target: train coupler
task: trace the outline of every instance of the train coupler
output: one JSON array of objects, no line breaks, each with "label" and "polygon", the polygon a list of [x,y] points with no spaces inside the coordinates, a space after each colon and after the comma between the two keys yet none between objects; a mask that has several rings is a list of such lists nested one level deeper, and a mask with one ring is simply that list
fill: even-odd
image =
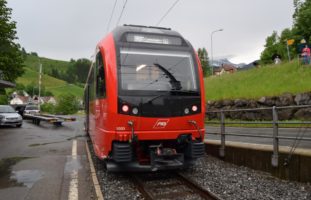
[{"label": "train coupler", "polygon": [[184,164],[184,154],[180,153],[177,153],[175,149],[171,148],[163,148],[160,146],[150,146],[150,162],[152,170],[153,171],[164,169],[172,169],[182,167]]}]

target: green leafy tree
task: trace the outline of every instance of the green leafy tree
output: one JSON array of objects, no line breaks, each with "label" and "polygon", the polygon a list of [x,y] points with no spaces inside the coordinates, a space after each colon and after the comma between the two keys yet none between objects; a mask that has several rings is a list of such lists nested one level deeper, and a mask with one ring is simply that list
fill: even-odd
[{"label": "green leafy tree", "polygon": [[17,78],[23,74],[23,66],[22,64],[24,60],[22,53],[20,50],[20,46],[14,41],[17,39],[16,34],[16,22],[11,21],[11,13],[12,9],[7,8],[7,4],[6,0],[0,0],[0,70],[2,70],[4,79],[10,81],[14,82]]},{"label": "green leafy tree", "polygon": [[55,114],[55,110],[56,106],[50,103],[44,103],[46,104],[42,104],[40,107],[41,111],[44,112],[51,114]]},{"label": "green leafy tree", "polygon": [[70,83],[74,83],[78,82],[81,83],[85,83],[87,78],[88,73],[91,62],[87,59],[79,59],[76,61],[72,59],[71,58],[69,68],[67,69],[66,76],[66,81]]},{"label": "green leafy tree", "polygon": [[200,60],[201,64],[201,65],[203,72],[204,77],[206,77],[206,76],[211,74],[211,70],[210,70],[211,68],[209,66],[209,61],[208,54],[205,48],[201,49],[200,47],[198,50],[198,56]]},{"label": "green leafy tree", "polygon": [[300,54],[303,47],[300,43],[301,39],[305,39],[307,42],[311,43],[311,0],[294,0],[294,5],[295,11],[293,15],[293,19],[294,23],[292,29],[288,28],[283,30],[280,36],[274,31],[271,36],[267,37],[264,51],[261,54],[261,64],[267,64],[272,63],[274,55],[280,55],[284,61],[288,59],[286,45],[286,41],[289,39],[294,39],[294,44],[289,47],[290,57],[292,58],[297,57],[297,54]]},{"label": "green leafy tree", "polygon": [[297,32],[297,34],[302,35],[304,39],[305,39],[309,42],[311,42],[310,40],[311,38],[311,0],[294,0],[294,4],[295,10],[293,17],[294,21],[294,25],[295,29]]},{"label": "green leafy tree", "polygon": [[6,95],[1,95],[0,93],[0,105],[4,105],[8,104],[8,96]]},{"label": "green leafy tree", "polygon": [[79,109],[79,102],[77,98],[74,95],[70,94],[63,94],[65,95],[61,95],[58,99],[58,102],[56,106],[55,111],[58,114],[75,114]]},{"label": "green leafy tree", "polygon": [[50,75],[56,78],[60,78],[60,72],[56,69],[54,68],[53,67]]},{"label": "green leafy tree", "polygon": [[268,64],[273,62],[273,56],[277,54],[277,55],[281,55],[282,58],[284,56],[282,48],[280,44],[280,39],[276,31],[274,31],[270,37],[269,35],[266,39],[266,42],[264,51],[261,54],[260,61],[261,59],[262,64]]}]

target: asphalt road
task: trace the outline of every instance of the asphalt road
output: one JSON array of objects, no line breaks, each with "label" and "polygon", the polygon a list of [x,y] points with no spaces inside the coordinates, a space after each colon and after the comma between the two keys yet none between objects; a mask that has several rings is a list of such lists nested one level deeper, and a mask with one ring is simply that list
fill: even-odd
[{"label": "asphalt road", "polygon": [[[273,136],[273,128],[250,128],[230,127],[226,127],[225,132],[230,134],[234,133],[235,134],[255,135],[267,136],[269,137]],[[298,138],[303,135],[303,137],[307,138],[311,138],[311,127],[307,128],[279,128],[279,136],[291,137]],[[264,144],[271,145],[273,144],[273,138],[262,138],[242,136],[230,136],[226,136],[226,141],[230,141],[248,143]],[[206,140],[220,140],[220,127],[206,126]],[[302,141],[297,140],[297,148],[311,149],[311,141]],[[278,144],[281,146],[289,146],[289,147],[293,146],[294,140],[280,139]]]},{"label": "asphalt road", "polygon": [[22,128],[4,127],[0,127],[0,199],[6,200],[8,199],[12,200],[29,199],[33,200],[78,199],[93,199],[94,195],[93,186],[90,177],[89,165],[87,159],[85,149],[85,139],[82,124],[82,119],[78,118],[76,122],[69,122],[60,127],[56,127],[47,123],[41,122],[40,126],[36,126],[29,121],[24,121]]}]

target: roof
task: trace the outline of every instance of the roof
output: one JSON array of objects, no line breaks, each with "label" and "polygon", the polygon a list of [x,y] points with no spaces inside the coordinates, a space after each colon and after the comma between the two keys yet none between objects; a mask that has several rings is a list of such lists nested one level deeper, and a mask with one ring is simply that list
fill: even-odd
[{"label": "roof", "polygon": [[223,64],[223,66],[221,67],[223,67],[225,71],[236,70],[237,68],[232,65],[228,64]]},{"label": "roof", "polygon": [[2,80],[0,80],[0,88],[12,88],[16,86],[14,83],[8,81]]}]

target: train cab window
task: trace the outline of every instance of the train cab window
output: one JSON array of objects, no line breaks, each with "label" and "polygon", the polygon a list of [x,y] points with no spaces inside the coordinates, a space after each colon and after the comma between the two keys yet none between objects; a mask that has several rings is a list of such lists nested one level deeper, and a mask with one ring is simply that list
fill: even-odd
[{"label": "train cab window", "polygon": [[104,64],[101,53],[99,52],[96,57],[96,90],[96,94],[97,98],[102,98],[106,97],[106,92],[105,75]]},{"label": "train cab window", "polygon": [[153,92],[154,91],[185,91],[198,92],[199,90],[197,77],[192,56],[189,52],[177,51],[153,50],[153,51],[145,49],[125,49],[121,49],[121,70],[120,83],[122,91],[131,91],[136,90]]}]

